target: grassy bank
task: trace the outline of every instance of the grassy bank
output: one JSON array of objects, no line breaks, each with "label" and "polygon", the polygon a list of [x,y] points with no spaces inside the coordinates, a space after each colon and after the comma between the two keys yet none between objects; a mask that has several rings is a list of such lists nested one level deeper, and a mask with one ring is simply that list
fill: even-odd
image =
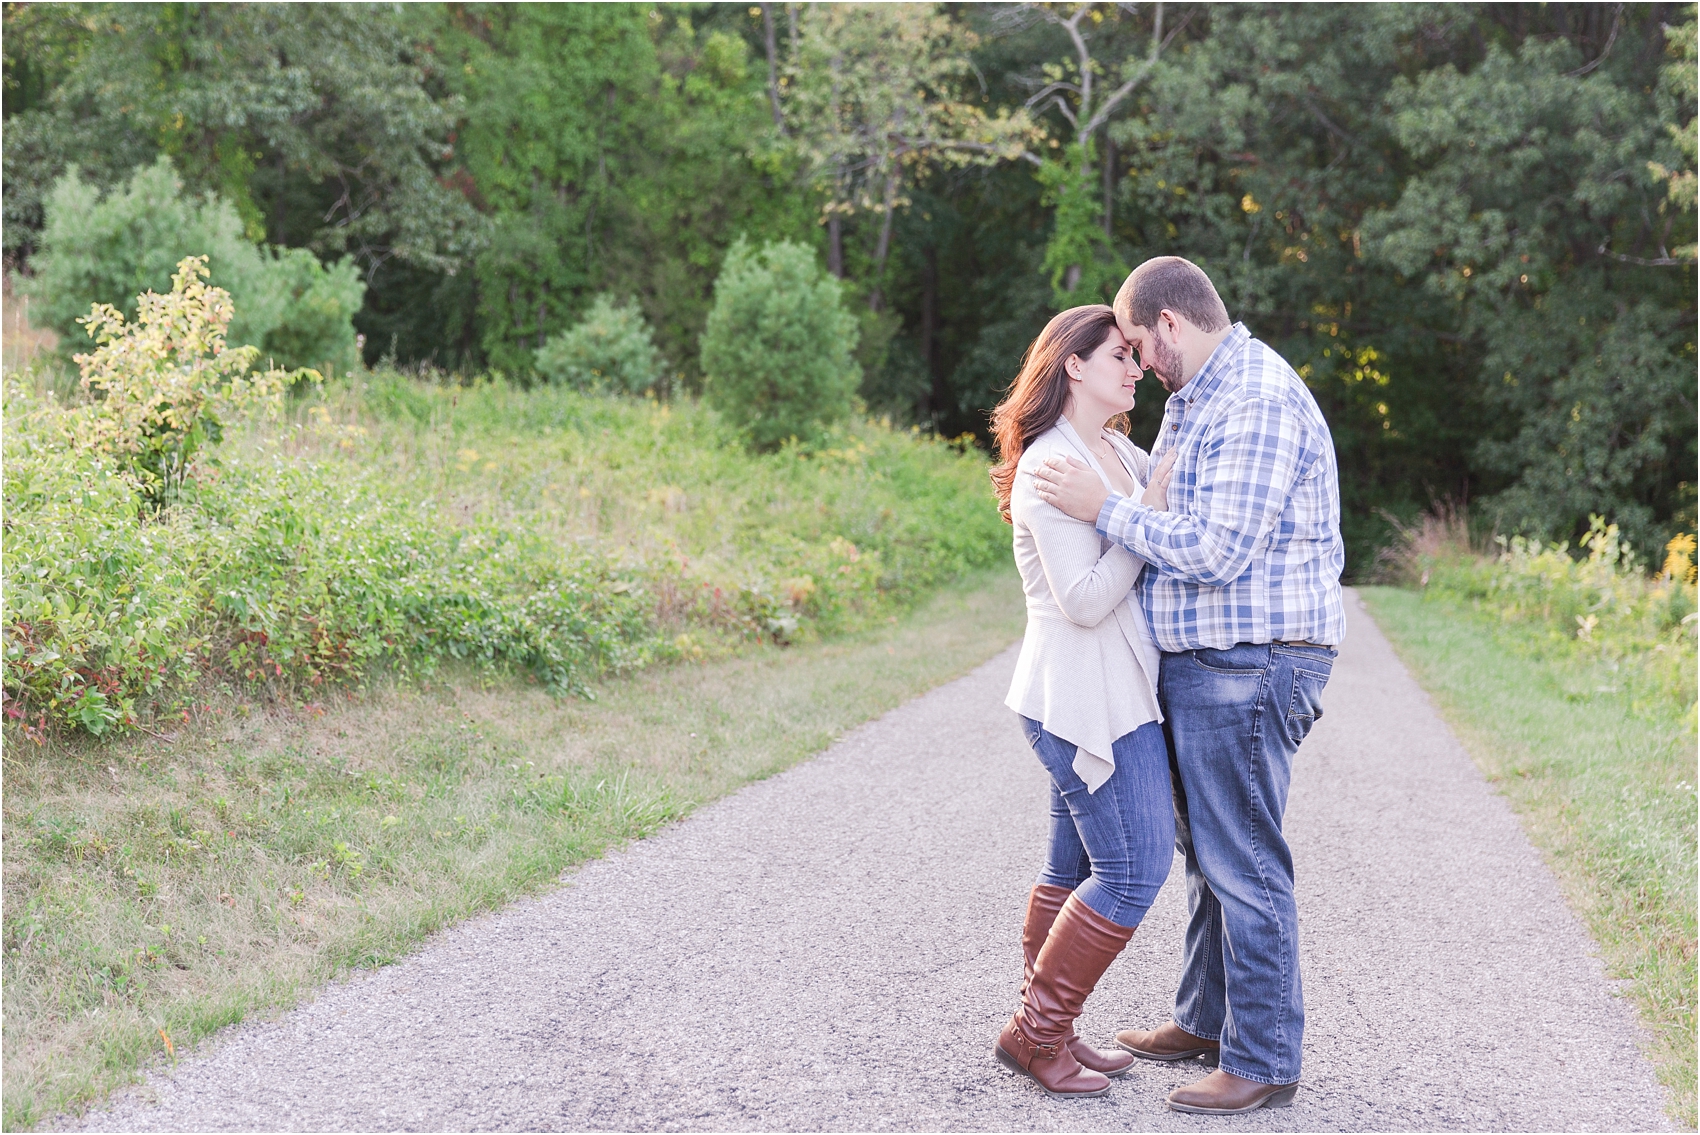
[{"label": "grassy bank", "polygon": [[437,665],[464,661],[568,693],[599,676],[709,654],[758,638],[804,641],[853,629],[896,612],[942,583],[1006,555],[1007,535],[992,506],[983,457],[929,437],[867,421],[852,422],[822,447],[753,455],[713,413],[688,399],[669,404],[549,388],[525,391],[500,383],[439,385],[392,374],[366,375],[293,398],[284,419],[226,423],[224,443],[206,449],[168,508],[147,499],[118,461],[84,442],[87,403],[69,406],[16,379],[7,380],[5,613],[7,717],[32,741],[53,730],[174,729],[217,689],[312,704],[379,674],[429,675]]},{"label": "grassy bank", "polygon": [[1023,611],[1017,581],[1001,570],[946,588],[919,608],[829,641],[786,647],[757,642],[705,662],[681,661],[607,681],[595,700],[561,699],[512,681],[443,680],[388,686],[315,712],[269,712],[265,702],[234,696],[168,737],[52,740],[6,770],[4,817],[4,1121],[12,1130],[93,1101],[170,1047],[178,1053],[226,1023],[291,1003],[340,971],[390,962],[446,923],[551,884],[562,869],[654,830],[697,805],[793,764],[856,725],[982,662],[1020,635]]},{"label": "grassy bank", "polygon": [[1682,579],[1688,564],[1677,564],[1676,578],[1650,579],[1595,548],[1592,557],[1578,562],[1537,548],[1485,557],[1455,546],[1434,549],[1413,569],[1425,583],[1415,588],[1365,587],[1361,592],[1378,622],[1496,788],[1504,793],[1554,870],[1570,904],[1585,921],[1612,976],[1624,981],[1654,1039],[1650,1054],[1671,1094],[1671,1118],[1689,1129],[1696,1123],[1696,749],[1692,620],[1693,586]]}]

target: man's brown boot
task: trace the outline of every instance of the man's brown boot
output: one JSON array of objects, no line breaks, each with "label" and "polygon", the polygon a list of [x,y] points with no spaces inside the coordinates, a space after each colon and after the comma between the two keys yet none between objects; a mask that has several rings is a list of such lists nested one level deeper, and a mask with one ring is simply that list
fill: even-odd
[{"label": "man's brown boot", "polygon": [[[1024,960],[1023,994],[1032,978],[1036,959],[1058,914],[1072,890],[1041,883],[1032,889],[1023,928],[1022,941]],[[1134,1063],[1133,1057],[1123,1052],[1104,1052],[1093,1047],[1073,1032],[1072,1023],[1066,1044],[1079,1063],[1090,1070],[1112,1077],[1124,1075]]]},{"label": "man's brown boot", "polygon": [[1194,1036],[1170,1021],[1153,1030],[1122,1030],[1116,1034],[1116,1041],[1119,1046],[1135,1056],[1148,1060],[1168,1062],[1197,1058],[1208,1065],[1218,1064],[1220,1042]]},{"label": "man's brown boot", "polygon": [[1082,1066],[1070,1051],[1066,1041],[1088,995],[1132,935],[1133,929],[1108,922],[1071,894],[1058,915],[1035,961],[1034,973],[1023,994],[1022,1006],[1000,1033],[993,1054],[1008,1067],[1031,1077],[1049,1094],[1059,1096],[1099,1096],[1109,1091],[1109,1079]]},{"label": "man's brown boot", "polygon": [[1170,1108],[1181,1112],[1218,1115],[1239,1114],[1266,1107],[1273,1108],[1291,1106],[1299,1084],[1272,1085],[1246,1079],[1218,1068],[1199,1082],[1173,1090],[1168,1098]]}]

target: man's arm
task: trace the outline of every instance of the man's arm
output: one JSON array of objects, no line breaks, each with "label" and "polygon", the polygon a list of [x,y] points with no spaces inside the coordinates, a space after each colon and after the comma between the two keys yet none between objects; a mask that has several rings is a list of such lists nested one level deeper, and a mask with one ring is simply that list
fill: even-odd
[{"label": "man's arm", "polygon": [[1125,496],[1103,501],[1095,519],[1100,532],[1142,558],[1162,567],[1168,574],[1203,586],[1223,586],[1243,574],[1258,546],[1276,524],[1288,504],[1297,475],[1302,427],[1296,415],[1282,403],[1259,399],[1244,403],[1211,428],[1200,447],[1192,509],[1185,513],[1160,512]]}]

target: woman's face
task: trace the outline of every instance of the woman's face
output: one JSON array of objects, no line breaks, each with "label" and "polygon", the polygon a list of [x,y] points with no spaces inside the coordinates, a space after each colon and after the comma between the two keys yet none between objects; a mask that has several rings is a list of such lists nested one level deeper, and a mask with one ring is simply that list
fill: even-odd
[{"label": "woman's face", "polygon": [[1121,331],[1113,328],[1106,339],[1087,358],[1072,354],[1064,364],[1070,379],[1070,405],[1095,414],[1100,412],[1105,420],[1116,414],[1130,411],[1135,403],[1135,385],[1143,373]]}]

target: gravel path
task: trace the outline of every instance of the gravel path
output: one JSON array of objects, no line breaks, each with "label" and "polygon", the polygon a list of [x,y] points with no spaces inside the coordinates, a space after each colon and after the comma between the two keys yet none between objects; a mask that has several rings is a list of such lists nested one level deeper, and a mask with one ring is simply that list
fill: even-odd
[{"label": "gravel path", "polygon": [[[854,732],[817,759],[715,804],[659,835],[570,874],[562,890],[447,931],[405,962],[335,986],[276,1022],[244,1025],[80,1123],[89,1130],[590,1129],[818,1130],[1664,1130],[1670,1128],[1630,1005],[1614,996],[1587,938],[1502,799],[1492,793],[1353,596],[1350,639],[1325,698],[1326,715],[1299,754],[1287,823],[1297,859],[1308,1021],[1304,1084],[1294,1107],[1227,1120],[1180,1115],[1164,1107],[1167,1091],[1204,1073],[1201,1065],[1140,1066],[1099,1101],[1055,1101],[992,1062],[990,1043],[1015,1004],[1021,910],[1040,852],[1045,783],[1002,699],[1014,651]],[[1184,901],[1178,864],[1155,909],[1089,1004],[1079,1030],[1092,1038],[1166,1018],[1177,970]]]}]

